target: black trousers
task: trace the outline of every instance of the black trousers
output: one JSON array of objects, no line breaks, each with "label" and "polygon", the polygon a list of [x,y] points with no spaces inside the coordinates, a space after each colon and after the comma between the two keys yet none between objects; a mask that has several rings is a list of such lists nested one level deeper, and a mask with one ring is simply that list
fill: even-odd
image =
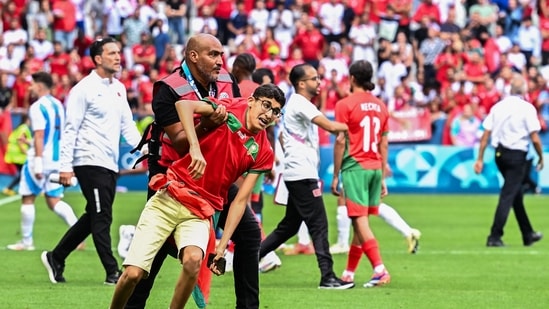
[{"label": "black trousers", "polygon": [[328,232],[328,223],[325,208],[322,197],[322,191],[318,186],[318,180],[314,179],[307,179],[296,181],[284,181],[289,191],[289,197],[285,215],[273,232],[272,232],[262,241],[260,251],[260,258],[279,247],[283,243],[295,235],[298,231],[303,220],[307,226],[314,246],[318,264],[321,272],[322,281],[336,276],[333,271],[333,260],[329,251]]},{"label": "black trousers", "polygon": [[501,189],[497,206],[489,238],[495,240],[500,239],[504,234],[503,230],[512,207],[523,237],[523,238],[533,232],[533,230],[524,206],[522,186],[522,180],[524,179],[527,167],[526,152],[517,150],[513,150],[498,146],[496,152],[495,162],[504,179],[504,183]]},{"label": "black trousers", "polygon": [[119,270],[118,263],[114,256],[112,251],[110,230],[112,222],[112,207],[115,195],[117,174],[115,172],[99,166],[79,166],[73,168],[80,185],[83,194],[86,200],[85,212],[78,220],[65,234],[52,252],[53,258],[62,265],[70,253],[83,241],[91,234],[99,257],[107,275],[113,274]]},{"label": "black trousers", "polygon": [[[258,271],[259,265],[259,248],[261,240],[261,233],[259,225],[251,209],[247,208],[231,239],[235,245],[234,249],[233,270],[235,295],[236,297],[236,308],[259,308],[259,275]],[[177,256],[177,249],[166,242],[154,258],[148,278],[142,280],[138,283],[129,299],[125,308],[129,309],[144,308],[157,275],[164,261],[168,255],[172,255],[175,259]],[[219,218],[218,226],[222,228],[224,227],[230,205],[236,196],[239,188],[233,184],[229,190],[227,201]],[[149,163],[149,178],[160,172],[164,172],[166,170],[154,164]],[[154,195],[154,191],[149,190],[148,194],[148,198]]]}]

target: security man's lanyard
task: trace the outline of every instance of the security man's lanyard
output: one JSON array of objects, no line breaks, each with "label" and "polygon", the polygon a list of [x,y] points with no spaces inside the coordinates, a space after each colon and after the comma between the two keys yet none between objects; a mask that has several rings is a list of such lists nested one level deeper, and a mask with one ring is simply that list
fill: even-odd
[{"label": "security man's lanyard", "polygon": [[[193,77],[185,61],[184,60],[181,66],[184,73],[187,81],[200,100],[204,99],[203,98],[198,89],[195,82]],[[215,98],[216,94],[216,91],[210,82],[209,87],[209,96]]]}]

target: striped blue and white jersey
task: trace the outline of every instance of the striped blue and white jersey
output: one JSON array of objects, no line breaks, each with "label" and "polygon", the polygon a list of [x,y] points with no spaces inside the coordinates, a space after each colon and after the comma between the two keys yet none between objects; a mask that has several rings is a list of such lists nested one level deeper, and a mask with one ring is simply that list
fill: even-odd
[{"label": "striped blue and white jersey", "polygon": [[[44,134],[43,161],[44,170],[59,170],[60,166],[60,146],[61,134],[64,128],[65,122],[65,113],[64,108],[60,101],[50,95],[47,95],[40,98],[32,104],[29,110],[29,117],[34,138],[36,131],[43,130]],[[35,147],[33,142],[28,152],[28,162],[33,162],[35,155]]]}]

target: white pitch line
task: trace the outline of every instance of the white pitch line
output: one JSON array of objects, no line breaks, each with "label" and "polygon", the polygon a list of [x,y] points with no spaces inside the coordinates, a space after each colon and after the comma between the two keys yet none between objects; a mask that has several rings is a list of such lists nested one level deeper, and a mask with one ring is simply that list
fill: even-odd
[{"label": "white pitch line", "polygon": [[21,196],[17,195],[13,195],[15,196],[11,196],[1,199],[0,200],[0,207],[4,205],[8,204],[17,200],[21,198]]}]

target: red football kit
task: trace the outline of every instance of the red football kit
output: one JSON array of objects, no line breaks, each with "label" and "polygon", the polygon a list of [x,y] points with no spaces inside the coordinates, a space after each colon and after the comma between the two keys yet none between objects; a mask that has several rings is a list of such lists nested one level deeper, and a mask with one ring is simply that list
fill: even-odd
[{"label": "red football kit", "polygon": [[200,139],[200,147],[207,165],[204,175],[200,179],[194,180],[189,174],[188,167],[192,160],[188,153],[168,167],[168,174],[172,173],[177,179],[169,179],[183,182],[188,189],[192,190],[209,202],[212,207],[217,210],[222,210],[224,201],[228,194],[228,188],[241,176],[246,173],[263,173],[271,170],[274,162],[274,153],[268,140],[266,131],[261,131],[257,134],[253,134],[245,128],[246,114],[248,109],[247,98],[223,99],[219,100],[207,98],[216,104],[225,106],[229,115],[227,122]]},{"label": "red football kit", "polygon": [[358,163],[361,168],[370,170],[382,168],[382,159],[378,149],[378,145],[382,136],[388,134],[389,130],[388,124],[389,114],[387,109],[384,103],[369,92],[354,93],[346,98],[341,100],[336,104],[335,111],[335,115],[336,121],[345,123],[349,125],[348,136],[348,143],[345,150],[344,161],[342,166],[352,166]]}]

